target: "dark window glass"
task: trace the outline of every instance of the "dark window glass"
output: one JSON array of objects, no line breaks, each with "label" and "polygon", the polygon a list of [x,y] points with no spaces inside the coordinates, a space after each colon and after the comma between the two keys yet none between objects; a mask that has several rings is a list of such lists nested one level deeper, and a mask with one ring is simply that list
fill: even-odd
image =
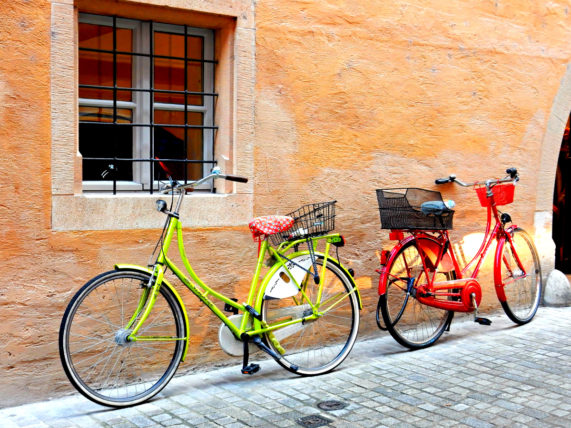
[{"label": "dark window glass", "polygon": [[[205,92],[205,36],[190,35],[184,26],[169,26],[153,23],[90,15],[84,15],[83,22],[79,22],[79,149],[83,157],[83,180],[88,181],[134,181],[142,184],[148,190],[156,179],[165,179],[169,175],[178,180],[195,180],[203,176],[206,135],[210,151],[213,137],[213,128],[205,125],[206,109],[213,105],[205,106],[206,97],[202,94],[188,94],[184,92]],[[163,31],[168,27],[174,32]],[[209,76],[210,83],[214,76]]]}]

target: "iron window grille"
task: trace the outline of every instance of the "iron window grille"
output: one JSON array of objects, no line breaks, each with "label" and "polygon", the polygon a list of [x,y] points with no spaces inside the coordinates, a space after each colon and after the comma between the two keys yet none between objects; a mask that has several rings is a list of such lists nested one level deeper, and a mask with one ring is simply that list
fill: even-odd
[{"label": "iron window grille", "polygon": [[176,25],[81,13],[79,17],[80,32],[79,51],[79,148],[83,158],[83,190],[124,191],[146,191],[152,193],[169,174],[185,183],[205,175],[216,162],[214,158],[214,135],[217,128],[214,124],[214,104],[217,94],[214,89],[214,34],[212,30]]}]

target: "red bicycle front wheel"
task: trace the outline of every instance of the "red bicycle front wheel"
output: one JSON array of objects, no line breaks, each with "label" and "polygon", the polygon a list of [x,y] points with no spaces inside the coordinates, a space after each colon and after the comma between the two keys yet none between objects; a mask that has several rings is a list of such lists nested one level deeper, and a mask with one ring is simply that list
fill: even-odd
[{"label": "red bicycle front wheel", "polygon": [[498,250],[502,253],[497,255],[495,268],[496,290],[499,299],[506,314],[514,323],[522,325],[531,321],[535,315],[540,304],[542,291],[542,282],[541,269],[536,249],[530,236],[522,228],[516,228],[509,232],[511,240],[506,237],[503,246]]}]

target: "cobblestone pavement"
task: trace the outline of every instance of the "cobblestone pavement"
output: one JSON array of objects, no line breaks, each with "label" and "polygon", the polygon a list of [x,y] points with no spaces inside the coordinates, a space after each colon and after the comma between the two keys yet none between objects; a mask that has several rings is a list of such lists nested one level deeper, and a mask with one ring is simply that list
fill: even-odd
[{"label": "cobblestone pavement", "polygon": [[[527,426],[532,427],[571,426],[571,308],[540,308],[534,322],[517,328],[503,315],[492,316],[493,324],[487,327],[468,322],[453,322],[452,329],[434,347],[409,353],[384,333],[375,339],[358,341],[348,359],[334,373],[312,378],[301,378],[283,370],[274,361],[262,361],[262,371],[253,376],[242,376],[237,366],[175,378],[159,396],[150,402],[133,408],[113,410],[96,405],[78,395],[51,401],[0,410],[0,424],[3,428],[20,427],[167,427],[188,426],[211,427],[242,427],[247,426],[276,427],[299,426],[301,418],[320,416],[331,426],[342,427],[419,426],[460,427]],[[316,405],[325,400],[334,400],[347,404],[343,410],[323,411]]]}]

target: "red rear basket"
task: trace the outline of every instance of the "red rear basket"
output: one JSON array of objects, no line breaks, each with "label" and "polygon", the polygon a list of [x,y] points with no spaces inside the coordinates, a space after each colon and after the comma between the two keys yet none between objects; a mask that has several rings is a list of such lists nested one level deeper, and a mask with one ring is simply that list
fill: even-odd
[{"label": "red rear basket", "polygon": [[[493,198],[496,206],[505,205],[509,204],[513,202],[514,196],[515,185],[512,183],[508,183],[504,184],[499,184],[493,187],[492,188]],[[475,189],[482,207],[486,207],[490,206],[491,198],[487,198],[486,193],[486,187],[482,186]]]}]

